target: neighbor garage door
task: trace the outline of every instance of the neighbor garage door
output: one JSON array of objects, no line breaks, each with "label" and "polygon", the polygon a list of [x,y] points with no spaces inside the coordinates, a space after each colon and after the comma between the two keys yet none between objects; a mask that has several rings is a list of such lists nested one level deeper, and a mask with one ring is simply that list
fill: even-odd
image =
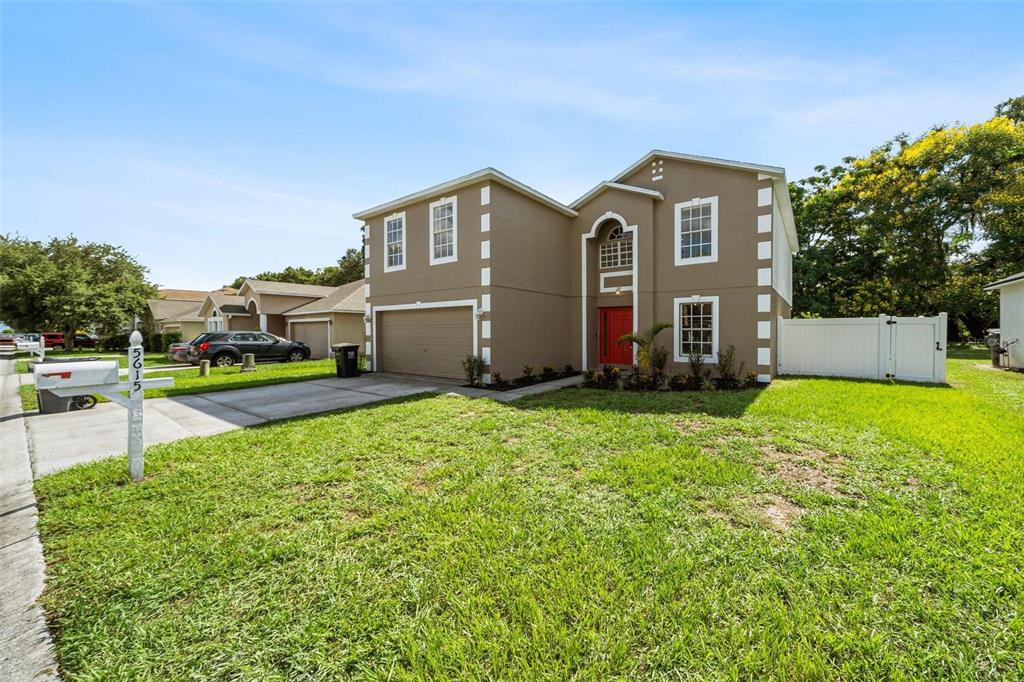
[{"label": "neighbor garage door", "polygon": [[378,343],[381,348],[378,368],[382,371],[437,377],[454,378],[465,377],[461,362],[473,352],[473,324],[471,308],[467,307],[454,307],[419,310],[387,311],[379,314]]},{"label": "neighbor garage door", "polygon": [[314,322],[301,322],[293,320],[291,326],[291,339],[305,343],[311,348],[311,359],[328,358],[329,352],[328,322],[324,321]]}]

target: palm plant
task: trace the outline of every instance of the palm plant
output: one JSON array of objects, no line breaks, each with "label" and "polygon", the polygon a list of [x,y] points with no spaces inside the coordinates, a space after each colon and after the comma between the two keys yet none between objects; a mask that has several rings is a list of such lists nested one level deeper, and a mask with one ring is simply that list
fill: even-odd
[{"label": "palm plant", "polygon": [[[672,327],[672,323],[658,322],[642,332],[636,332],[624,335],[619,338],[618,343],[631,343],[637,345],[636,360],[639,367],[647,371],[653,376],[656,372],[652,362],[652,352],[655,348],[654,344],[657,336],[663,331]],[[662,361],[662,370],[664,365]],[[657,355],[656,351],[653,355]]]}]

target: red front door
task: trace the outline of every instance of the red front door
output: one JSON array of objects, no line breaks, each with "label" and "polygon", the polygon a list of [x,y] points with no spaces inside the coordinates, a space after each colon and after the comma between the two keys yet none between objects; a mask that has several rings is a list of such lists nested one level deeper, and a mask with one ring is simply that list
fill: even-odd
[{"label": "red front door", "polygon": [[619,338],[632,332],[632,322],[633,315],[631,305],[621,307],[607,307],[599,308],[599,362],[603,364],[614,364],[631,365],[633,361],[631,343],[619,343]]}]

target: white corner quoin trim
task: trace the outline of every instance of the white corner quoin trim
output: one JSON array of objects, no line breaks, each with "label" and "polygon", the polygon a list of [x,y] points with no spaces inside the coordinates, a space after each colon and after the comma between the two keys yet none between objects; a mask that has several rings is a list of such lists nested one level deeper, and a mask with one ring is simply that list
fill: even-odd
[{"label": "white corner quoin trim", "polygon": [[[408,304],[377,305],[372,307],[372,338],[377,339],[376,329],[378,317],[377,313],[390,311],[405,310],[423,310],[439,308],[464,307],[470,307],[473,321],[473,355],[479,355],[479,341],[478,326],[476,322],[478,314],[478,307],[476,299],[453,300],[432,302],[419,302]],[[371,352],[371,344],[368,340],[366,354],[371,357],[373,370],[378,372],[378,357]]]},{"label": "white corner quoin trim", "polygon": [[762,313],[767,313],[771,312],[771,294],[757,294],[757,312]]},{"label": "white corner quoin trim", "polygon": [[679,297],[673,299],[673,334],[674,344],[673,353],[674,361],[681,363],[689,361],[689,357],[681,355],[680,348],[681,318],[680,314],[681,304],[688,303],[712,303],[712,354],[703,356],[706,363],[716,363],[719,346],[719,296],[711,296],[691,295],[693,296]]},{"label": "white corner quoin trim", "polygon": [[772,206],[772,186],[763,188],[759,188],[757,195],[757,206],[760,207]]},{"label": "white corner quoin trim", "polygon": [[486,184],[480,188],[480,200],[481,206],[488,205],[490,204],[490,184]]},{"label": "white corner quoin trim", "polygon": [[[702,198],[695,198],[688,201],[676,203],[674,207],[674,257],[676,266],[682,266],[703,263],[713,263],[718,261],[718,195],[712,197]],[[681,209],[694,207],[703,205],[711,205],[711,256],[683,258],[681,251],[682,246]]]}]

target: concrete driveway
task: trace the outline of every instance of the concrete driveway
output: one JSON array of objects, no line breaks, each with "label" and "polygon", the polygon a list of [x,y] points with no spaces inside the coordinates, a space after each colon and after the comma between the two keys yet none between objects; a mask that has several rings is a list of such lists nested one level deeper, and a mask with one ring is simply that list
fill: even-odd
[{"label": "concrete driveway", "polygon": [[[276,420],[357,406],[393,398],[452,389],[456,382],[418,380],[413,378],[371,374],[355,378],[332,378],[169,398],[148,399],[144,402],[145,438],[148,445],[195,436],[206,436]],[[127,445],[127,410],[113,403],[102,403],[88,410],[57,414],[29,414],[24,418],[35,478],[73,465],[124,453]]]}]

